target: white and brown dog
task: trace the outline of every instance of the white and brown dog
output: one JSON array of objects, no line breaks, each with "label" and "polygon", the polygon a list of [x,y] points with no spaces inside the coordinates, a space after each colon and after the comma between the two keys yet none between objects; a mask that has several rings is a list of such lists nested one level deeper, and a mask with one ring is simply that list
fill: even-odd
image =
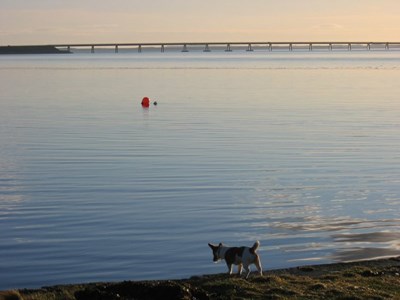
[{"label": "white and brown dog", "polygon": [[242,266],[247,273],[245,278],[248,278],[250,271],[249,265],[255,264],[258,271],[262,277],[262,269],[259,255],[256,252],[261,244],[257,240],[252,247],[229,247],[221,243],[217,246],[209,243],[209,247],[213,250],[213,261],[216,262],[225,259],[228,269],[231,276],[233,269],[233,264],[238,266],[238,274],[240,275],[242,272]]}]

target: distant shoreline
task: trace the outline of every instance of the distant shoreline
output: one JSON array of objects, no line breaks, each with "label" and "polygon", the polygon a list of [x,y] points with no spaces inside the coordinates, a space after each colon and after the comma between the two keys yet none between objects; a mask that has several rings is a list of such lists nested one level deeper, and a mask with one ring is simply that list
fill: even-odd
[{"label": "distant shoreline", "polygon": [[0,299],[34,299],[38,300],[51,299],[81,300],[88,299],[113,299],[117,300],[132,299],[205,299],[320,299],[400,299],[400,257],[391,258],[347,263],[338,263],[322,265],[305,266],[294,268],[265,271],[262,278],[255,273],[250,275],[248,280],[236,275],[218,274],[214,275],[194,276],[188,279],[110,282],[60,285],[38,289],[21,289],[0,292]]},{"label": "distant shoreline", "polygon": [[13,54],[68,54],[72,52],[65,50],[60,50],[53,46],[0,46],[0,55]]}]

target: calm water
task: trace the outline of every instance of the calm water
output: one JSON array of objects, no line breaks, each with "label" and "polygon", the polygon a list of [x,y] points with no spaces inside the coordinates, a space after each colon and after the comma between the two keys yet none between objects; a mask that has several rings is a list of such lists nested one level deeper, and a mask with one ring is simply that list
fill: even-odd
[{"label": "calm water", "polygon": [[[85,54],[45,56],[1,56],[0,64],[0,289],[107,280],[182,278],[200,274],[226,272],[225,263],[214,265],[207,242],[222,242],[232,245],[252,245],[257,238],[261,243],[260,255],[265,269],[400,255],[400,52],[356,52],[273,53],[254,52]],[[144,95],[157,100],[159,105],[143,110],[139,103]]]}]

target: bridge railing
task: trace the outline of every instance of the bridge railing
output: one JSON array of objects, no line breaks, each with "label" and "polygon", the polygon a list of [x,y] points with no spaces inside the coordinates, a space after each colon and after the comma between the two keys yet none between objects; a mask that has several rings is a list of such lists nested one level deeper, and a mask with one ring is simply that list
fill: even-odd
[{"label": "bridge railing", "polygon": [[183,52],[188,52],[192,50],[201,50],[205,52],[209,52],[213,50],[223,50],[229,52],[235,50],[241,50],[250,51],[259,50],[272,51],[283,50],[287,51],[304,50],[308,51],[321,50],[333,51],[336,50],[345,50],[349,51],[354,50],[400,50],[400,42],[189,42],[181,42],[177,43],[99,43],[77,44],[56,44],[51,46],[68,50],[77,49],[89,49],[93,54],[98,49],[113,49],[115,53],[125,50],[133,50],[139,52],[150,49],[157,49],[161,52],[165,52],[167,49],[176,50]]}]

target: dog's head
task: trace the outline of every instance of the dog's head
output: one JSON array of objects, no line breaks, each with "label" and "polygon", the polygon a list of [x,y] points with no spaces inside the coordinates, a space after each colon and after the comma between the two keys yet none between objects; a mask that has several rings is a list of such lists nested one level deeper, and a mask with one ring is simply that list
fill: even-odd
[{"label": "dog's head", "polygon": [[220,248],[224,245],[221,243],[217,246],[218,245],[214,245],[210,243],[208,243],[209,247],[212,249],[213,255],[213,260],[214,262],[218,262],[220,260],[224,258],[220,257],[220,250],[219,252]]}]

